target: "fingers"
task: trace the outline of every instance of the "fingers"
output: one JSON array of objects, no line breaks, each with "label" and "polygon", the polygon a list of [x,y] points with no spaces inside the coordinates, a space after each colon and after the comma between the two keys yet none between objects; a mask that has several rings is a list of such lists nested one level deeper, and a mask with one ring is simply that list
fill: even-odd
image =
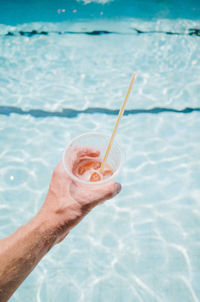
[{"label": "fingers", "polygon": [[90,147],[82,146],[76,146],[71,149],[72,154],[73,152],[73,157],[76,158],[84,157],[86,156],[91,157],[95,157],[99,156],[100,152],[99,151],[94,149]]},{"label": "fingers", "polygon": [[89,147],[75,146],[77,147],[73,147],[68,151],[66,156],[65,161],[68,162],[68,168],[72,171],[75,166],[76,166],[79,161],[85,158],[98,157],[100,153],[99,151]]}]

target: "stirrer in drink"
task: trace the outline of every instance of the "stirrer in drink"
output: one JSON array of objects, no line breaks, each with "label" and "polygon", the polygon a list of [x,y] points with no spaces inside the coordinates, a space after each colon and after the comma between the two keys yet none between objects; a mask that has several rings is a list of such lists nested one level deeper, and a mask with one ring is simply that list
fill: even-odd
[{"label": "stirrer in drink", "polygon": [[130,83],[129,86],[128,90],[123,103],[121,108],[116,122],[115,125],[113,132],[108,145],[106,151],[105,155],[101,164],[101,166],[99,172],[101,172],[109,154],[112,144],[113,141],[115,136],[121,119],[124,113],[125,107],[129,96],[133,85],[136,77],[136,73],[133,73],[133,75]]}]

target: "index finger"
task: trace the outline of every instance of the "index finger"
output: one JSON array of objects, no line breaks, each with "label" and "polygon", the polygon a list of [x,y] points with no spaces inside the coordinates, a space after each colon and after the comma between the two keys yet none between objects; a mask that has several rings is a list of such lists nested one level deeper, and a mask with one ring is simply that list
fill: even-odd
[{"label": "index finger", "polygon": [[80,159],[88,158],[93,157],[91,158],[98,157],[100,154],[101,153],[97,150],[93,148],[85,146],[77,146],[69,148],[67,151],[64,156],[64,160],[67,164],[71,172],[73,168],[77,161],[80,161]]},{"label": "index finger", "polygon": [[97,150],[93,148],[85,146],[75,146],[77,147],[73,147],[72,146],[71,151],[74,155],[75,156],[78,158],[87,156],[91,157],[95,157],[99,156],[100,152]]}]

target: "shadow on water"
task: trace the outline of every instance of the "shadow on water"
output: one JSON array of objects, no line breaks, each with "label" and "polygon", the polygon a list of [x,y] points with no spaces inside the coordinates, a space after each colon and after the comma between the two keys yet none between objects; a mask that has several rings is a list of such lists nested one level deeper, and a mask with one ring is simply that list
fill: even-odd
[{"label": "shadow on water", "polygon": [[76,31],[78,32],[72,31],[56,31],[58,32],[52,31],[38,31],[34,30],[30,31],[24,31],[12,32],[10,31],[3,35],[0,36],[4,36],[13,37],[17,36],[32,37],[37,35],[41,35],[46,36],[52,34],[64,35],[69,34],[87,35],[96,36],[112,34],[124,35],[139,34],[137,35],[144,34],[156,34],[177,35],[183,35],[196,36],[200,36],[200,29],[196,28],[189,28],[189,29],[184,31],[184,32],[161,31],[155,31],[157,30],[149,31],[143,31],[139,29],[135,28],[131,28],[133,31],[133,33],[129,32],[130,33],[115,32],[104,30],[84,31]]},{"label": "shadow on water", "polygon": [[[8,116],[11,114],[25,115],[29,115],[36,118],[58,117],[61,118],[74,118],[78,116],[80,114],[97,114],[114,115],[118,115],[119,111],[119,109],[112,109],[97,107],[90,107],[83,110],[79,110],[68,108],[64,108],[60,111],[54,111],[54,112],[42,110],[43,109],[37,109],[23,110],[22,108],[11,106],[0,106],[0,115]],[[125,110],[124,115],[126,116],[130,115],[143,114],[156,114],[169,113],[188,114],[194,112],[200,112],[200,108],[191,108],[189,107],[182,109],[165,108],[159,107],[153,107],[155,108],[147,109],[133,109]]]}]

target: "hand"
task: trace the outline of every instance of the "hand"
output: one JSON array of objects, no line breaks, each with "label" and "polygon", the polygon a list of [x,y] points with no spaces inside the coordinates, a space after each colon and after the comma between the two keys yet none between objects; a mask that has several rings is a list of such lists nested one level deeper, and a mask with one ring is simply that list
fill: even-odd
[{"label": "hand", "polygon": [[[60,162],[54,170],[50,184],[49,190],[44,204],[39,213],[46,221],[51,224],[56,235],[56,243],[57,243],[64,239],[70,229],[74,227],[92,208],[108,199],[113,197],[121,191],[121,185],[117,183],[112,183],[90,187],[86,185],[76,183],[69,177],[64,169],[62,162]],[[99,152],[88,148],[76,148],[71,159],[72,166],[80,158],[85,156],[94,158],[99,156]]]}]

